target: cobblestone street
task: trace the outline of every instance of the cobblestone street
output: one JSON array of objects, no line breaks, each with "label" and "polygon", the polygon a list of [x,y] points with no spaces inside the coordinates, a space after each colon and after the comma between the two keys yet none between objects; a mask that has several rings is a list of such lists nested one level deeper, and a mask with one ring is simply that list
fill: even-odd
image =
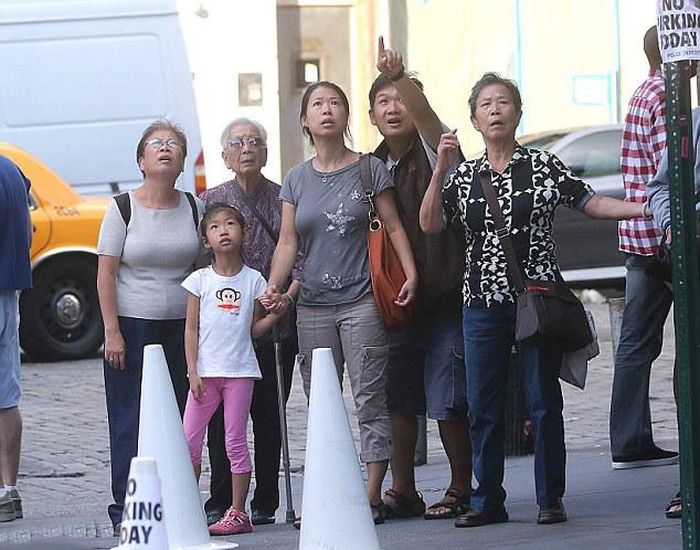
[{"label": "cobblestone street", "polygon": [[[0,525],[0,542],[28,540],[30,536],[70,535],[97,536],[108,534],[110,528],[105,510],[110,500],[108,438],[101,361],[96,358],[71,363],[41,364],[23,364],[23,395],[21,406],[24,423],[23,447],[20,480],[26,519]],[[584,392],[564,384],[566,437],[569,450],[593,448],[608,456],[608,415],[612,373],[612,352],[607,304],[588,306],[594,313],[600,337],[601,355],[589,365],[587,388]],[[651,404],[655,439],[676,446],[677,432],[672,386],[673,341],[672,324],[670,320],[666,328],[666,341],[663,355],[656,363],[652,376]],[[288,409],[290,443],[293,469],[297,475],[304,458],[306,406],[300,380],[297,373]],[[436,425],[428,422],[428,461],[444,460]],[[447,480],[436,480],[434,491],[442,491]],[[349,411],[352,407],[346,383],[345,393]],[[203,476],[202,488],[206,487],[207,477]],[[421,468],[415,474],[420,481]],[[351,417],[354,431],[357,426]],[[434,500],[432,494],[425,499]]]}]

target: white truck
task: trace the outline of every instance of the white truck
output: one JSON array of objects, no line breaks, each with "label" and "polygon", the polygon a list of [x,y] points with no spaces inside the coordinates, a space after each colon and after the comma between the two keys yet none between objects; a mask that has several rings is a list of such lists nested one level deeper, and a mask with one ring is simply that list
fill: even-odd
[{"label": "white truck", "polygon": [[14,143],[36,156],[53,169],[81,194],[110,194],[137,186],[142,179],[135,158],[135,147],[142,130],[155,119],[166,118],[181,125],[187,134],[189,153],[179,187],[193,191],[197,168],[203,175],[203,157],[193,85],[175,0],[0,0],[0,141]]},{"label": "white truck", "polygon": [[143,129],[156,119],[165,118],[180,124],[188,136],[188,158],[177,186],[190,191],[204,189],[202,148],[193,85],[175,0],[0,0],[0,142],[9,142],[30,153],[62,177],[57,178],[44,168],[35,169],[30,157],[8,145],[0,148],[31,172],[33,184],[32,219],[36,230],[32,255],[33,289],[23,292],[20,302],[20,335],[24,350],[38,360],[76,359],[91,354],[101,345],[103,335],[96,292],[97,233],[106,201],[84,201],[70,191],[63,180],[81,195],[108,195],[138,186],[141,180],[134,152]]}]

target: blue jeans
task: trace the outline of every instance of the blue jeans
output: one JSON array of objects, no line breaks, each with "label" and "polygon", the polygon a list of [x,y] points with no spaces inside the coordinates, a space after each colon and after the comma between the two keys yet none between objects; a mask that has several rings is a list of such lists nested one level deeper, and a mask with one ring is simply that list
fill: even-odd
[{"label": "blue jeans", "polygon": [[[467,368],[467,394],[473,453],[473,467],[478,486],[472,494],[471,507],[477,510],[499,510],[507,496],[502,486],[504,474],[504,456],[506,385],[509,359],[514,342],[515,304],[498,304],[490,307],[465,306],[463,312],[463,328],[465,343],[465,361]],[[562,411],[563,403],[558,377],[562,357],[560,352],[545,347],[527,343],[517,343],[518,365],[528,404],[534,432],[535,450],[534,466],[537,503],[541,506],[553,504],[564,495],[566,457]]]},{"label": "blue jeans", "polygon": [[629,254],[626,258],[626,296],[620,338],[615,359],[610,415],[610,436],[612,457],[619,459],[648,451],[654,447],[652,435],[649,401],[649,386],[651,365],[661,352],[663,340],[663,328],[672,303],[673,293],[663,281],[646,275],[645,270],[653,258]]},{"label": "blue jeans", "polygon": [[168,320],[153,320],[119,317],[120,330],[125,342],[125,368],[117,371],[105,362],[104,369],[105,389],[110,441],[111,484],[114,503],[109,505],[108,512],[113,525],[121,522],[129,470],[131,460],[137,453],[143,351],[144,345],[159,344],[163,346],[177,402],[182,416],[189,388],[184,350],[184,319]]}]

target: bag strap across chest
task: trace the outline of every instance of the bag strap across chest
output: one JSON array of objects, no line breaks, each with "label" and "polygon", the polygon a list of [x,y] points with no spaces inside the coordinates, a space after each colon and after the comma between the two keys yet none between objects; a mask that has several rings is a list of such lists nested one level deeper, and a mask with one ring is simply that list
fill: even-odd
[{"label": "bag strap across chest", "polygon": [[495,189],[490,180],[489,174],[479,173],[481,188],[490,210],[493,218],[497,236],[503,248],[506,258],[509,272],[514,283],[516,292],[520,292],[524,290],[526,286],[523,272],[518,261],[517,257],[503,214],[502,210],[498,201]]},{"label": "bag strap across chest", "polygon": [[279,239],[279,233],[272,228],[268,221],[264,218],[250,198],[243,189],[236,189],[236,193],[240,198],[248,207],[254,216],[261,224],[272,240],[276,244]]}]

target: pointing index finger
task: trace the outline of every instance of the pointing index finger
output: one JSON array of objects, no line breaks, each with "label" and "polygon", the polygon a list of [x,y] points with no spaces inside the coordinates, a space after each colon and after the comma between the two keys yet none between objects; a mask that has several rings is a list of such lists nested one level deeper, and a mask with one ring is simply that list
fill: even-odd
[{"label": "pointing index finger", "polygon": [[384,54],[385,53],[385,49],[383,35],[380,35],[378,39],[378,52],[380,56]]}]

